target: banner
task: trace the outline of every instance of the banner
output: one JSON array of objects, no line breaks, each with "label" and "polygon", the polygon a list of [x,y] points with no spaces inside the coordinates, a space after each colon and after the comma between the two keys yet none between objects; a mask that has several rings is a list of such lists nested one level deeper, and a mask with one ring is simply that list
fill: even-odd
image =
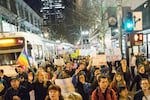
[{"label": "banner", "polygon": [[30,66],[28,59],[27,53],[26,52],[24,47],[21,53],[18,58],[17,63],[18,64],[24,68],[29,68]]},{"label": "banner", "polygon": [[68,78],[64,79],[56,79],[55,82],[56,85],[60,86],[63,94],[71,92],[74,92],[75,90],[75,89],[72,83],[72,78]]}]

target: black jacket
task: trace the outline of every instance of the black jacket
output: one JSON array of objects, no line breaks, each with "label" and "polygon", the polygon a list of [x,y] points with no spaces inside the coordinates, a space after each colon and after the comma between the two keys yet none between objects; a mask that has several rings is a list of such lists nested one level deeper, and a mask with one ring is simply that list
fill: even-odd
[{"label": "black jacket", "polygon": [[21,100],[30,100],[30,97],[28,92],[26,88],[22,86],[21,86],[16,90],[15,90],[11,87],[7,89],[5,94],[4,97],[5,100],[13,100],[13,96],[17,96],[21,98]]},{"label": "black jacket", "polygon": [[144,95],[143,91],[142,90],[138,90],[140,91],[137,91],[134,97],[134,100],[142,100],[142,99]]},{"label": "black jacket", "polygon": [[52,83],[49,81],[47,81],[47,86],[45,87],[44,88],[43,83],[40,83],[37,81],[33,83],[29,83],[28,81],[28,85],[27,88],[28,86],[28,91],[34,90],[35,92],[35,100],[44,100],[47,94],[48,88]]}]

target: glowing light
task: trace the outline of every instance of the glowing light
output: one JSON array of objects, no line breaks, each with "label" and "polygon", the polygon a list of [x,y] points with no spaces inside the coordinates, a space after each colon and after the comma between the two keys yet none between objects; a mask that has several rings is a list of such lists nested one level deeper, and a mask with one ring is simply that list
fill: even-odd
[{"label": "glowing light", "polygon": [[136,33],[134,36],[134,40],[137,41],[138,41],[138,35]]},{"label": "glowing light", "polygon": [[0,44],[11,44],[15,43],[15,39],[2,39],[1,41],[0,39]]}]

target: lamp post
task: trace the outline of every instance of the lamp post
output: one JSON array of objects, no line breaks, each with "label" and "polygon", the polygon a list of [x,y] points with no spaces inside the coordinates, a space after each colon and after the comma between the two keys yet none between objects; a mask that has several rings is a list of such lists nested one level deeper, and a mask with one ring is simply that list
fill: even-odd
[{"label": "lamp post", "polygon": [[119,41],[119,46],[122,54],[122,0],[117,0],[117,15],[118,27]]}]

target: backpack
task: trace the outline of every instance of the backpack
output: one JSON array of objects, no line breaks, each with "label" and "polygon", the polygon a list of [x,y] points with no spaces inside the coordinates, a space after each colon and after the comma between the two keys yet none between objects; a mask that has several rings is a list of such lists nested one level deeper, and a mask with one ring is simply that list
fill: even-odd
[{"label": "backpack", "polygon": [[[99,100],[98,90],[98,86],[96,89],[96,96],[97,100]],[[110,90],[110,91],[111,99],[113,94],[111,89]]]}]

